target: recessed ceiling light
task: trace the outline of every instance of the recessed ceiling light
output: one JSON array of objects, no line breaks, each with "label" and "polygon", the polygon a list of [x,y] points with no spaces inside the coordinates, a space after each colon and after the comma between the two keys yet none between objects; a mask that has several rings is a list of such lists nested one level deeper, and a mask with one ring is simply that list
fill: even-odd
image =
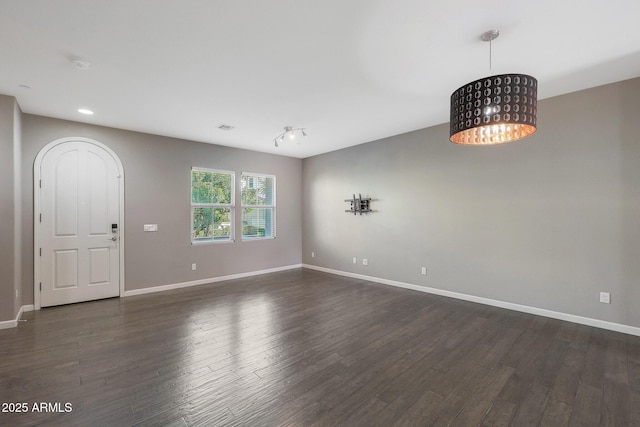
[{"label": "recessed ceiling light", "polygon": [[23,89],[31,89],[31,87],[25,84],[20,84],[19,87]]},{"label": "recessed ceiling light", "polygon": [[79,113],[87,115],[93,115],[94,113],[94,112],[88,109],[81,108],[77,110]]}]

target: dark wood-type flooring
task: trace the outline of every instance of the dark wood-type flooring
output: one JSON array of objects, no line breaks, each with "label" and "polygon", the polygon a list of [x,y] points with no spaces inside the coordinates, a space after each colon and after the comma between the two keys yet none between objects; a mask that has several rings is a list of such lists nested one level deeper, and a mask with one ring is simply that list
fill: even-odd
[{"label": "dark wood-type flooring", "polygon": [[[301,269],[167,292],[64,306],[26,313],[18,327],[0,331],[0,402],[28,403],[29,413],[0,413],[0,425],[126,426],[131,425],[196,426],[562,426],[640,426],[640,338],[562,321]],[[72,412],[31,412],[34,403],[70,403]]]}]

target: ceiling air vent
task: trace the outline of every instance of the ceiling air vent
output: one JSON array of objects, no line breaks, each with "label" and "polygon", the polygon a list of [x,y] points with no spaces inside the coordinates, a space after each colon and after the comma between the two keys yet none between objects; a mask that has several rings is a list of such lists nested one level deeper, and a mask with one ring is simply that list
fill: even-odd
[{"label": "ceiling air vent", "polygon": [[221,124],[216,127],[219,129],[225,131],[229,131],[235,128],[234,127],[234,126],[229,125],[225,124]]}]

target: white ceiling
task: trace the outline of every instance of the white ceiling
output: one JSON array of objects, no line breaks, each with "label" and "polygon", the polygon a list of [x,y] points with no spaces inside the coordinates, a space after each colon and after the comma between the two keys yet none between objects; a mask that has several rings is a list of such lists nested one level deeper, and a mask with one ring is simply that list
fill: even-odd
[{"label": "white ceiling", "polygon": [[[468,0],[446,1],[408,0],[115,0],[0,0],[0,93],[17,97],[23,112],[302,158],[449,121],[449,94],[464,83],[487,75],[512,72],[530,74],[538,78],[540,99],[629,78],[640,76],[640,0]],[[306,127],[309,137],[298,144],[285,141],[276,149],[272,140],[285,126]],[[478,38],[484,31],[497,28],[502,34],[493,44],[493,68],[489,70],[489,45]],[[76,70],[69,59],[80,56],[92,63],[89,70]],[[76,111],[83,106],[96,112],[93,116],[83,116]],[[215,128],[222,123],[236,126],[231,132]]]}]

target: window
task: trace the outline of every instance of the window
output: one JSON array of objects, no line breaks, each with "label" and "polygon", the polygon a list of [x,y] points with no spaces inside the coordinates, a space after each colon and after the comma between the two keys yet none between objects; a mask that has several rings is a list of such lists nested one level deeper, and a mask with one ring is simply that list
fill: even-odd
[{"label": "window", "polygon": [[192,243],[203,242],[232,241],[234,237],[234,179],[236,175],[232,172],[196,168],[192,168],[191,175],[191,199]]},{"label": "window", "polygon": [[275,176],[258,174],[243,173],[241,179],[242,229],[242,239],[249,239],[275,238],[275,210],[276,206],[275,185]]}]

